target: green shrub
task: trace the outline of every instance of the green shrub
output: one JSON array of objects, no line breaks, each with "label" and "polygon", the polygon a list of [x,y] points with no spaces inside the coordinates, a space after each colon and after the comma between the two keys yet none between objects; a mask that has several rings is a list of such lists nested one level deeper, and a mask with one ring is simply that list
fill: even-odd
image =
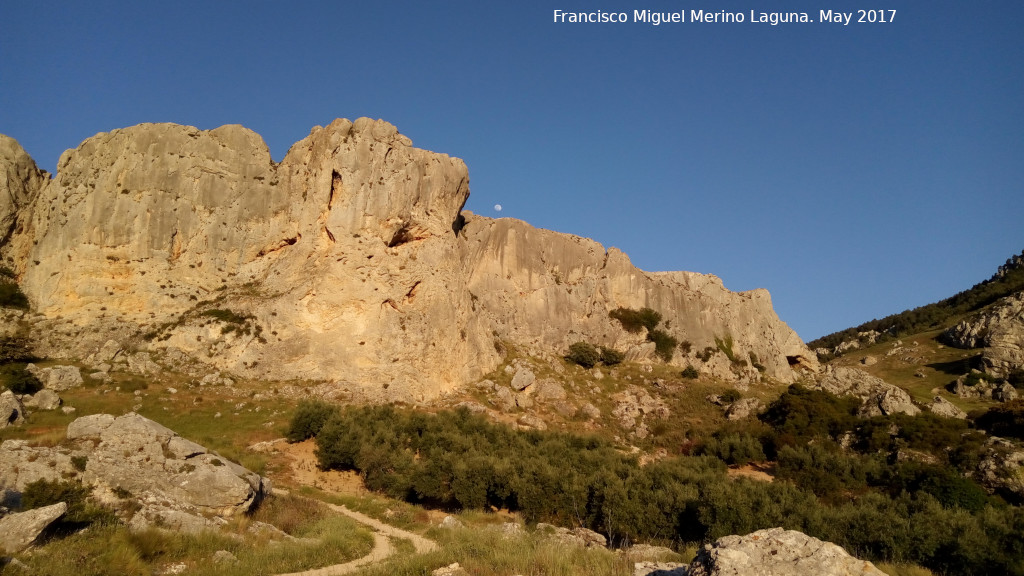
[{"label": "green shrub", "polygon": [[27,338],[22,336],[13,336],[9,337],[0,338],[0,365],[15,363],[33,362],[39,359],[33,354],[31,341]]},{"label": "green shrub", "polygon": [[728,403],[732,403],[737,401],[742,398],[742,394],[737,389],[731,388],[722,392],[719,396],[722,402]]},{"label": "green shrub", "polygon": [[679,347],[683,354],[689,354],[692,349],[692,343],[688,340],[684,340],[679,343]]},{"label": "green shrub", "polygon": [[254,318],[250,315],[244,315],[236,313],[230,310],[218,309],[212,309],[202,312],[201,316],[210,317],[223,322],[235,324],[243,324],[248,320]]},{"label": "green shrub", "polygon": [[290,442],[299,442],[316,436],[321,430],[329,419],[337,410],[334,406],[318,400],[305,400],[300,402],[291,420],[286,436]]},{"label": "green shrub", "polygon": [[702,362],[707,363],[713,355],[717,352],[716,348],[708,346],[703,349],[702,351],[697,354],[697,358],[701,360]]},{"label": "green shrub", "polygon": [[27,370],[25,366],[20,364],[13,364],[0,369],[0,376],[8,389],[15,394],[22,395],[32,395],[42,390],[43,386],[42,382],[35,376]]},{"label": "green shrub", "polygon": [[62,502],[66,503],[68,507],[67,511],[59,522],[80,527],[94,522],[107,523],[116,522],[116,517],[111,510],[94,502],[90,496],[90,489],[79,482],[73,481],[51,481],[41,479],[27,484],[21,494],[21,501],[22,509],[27,510],[43,507]]},{"label": "green shrub", "polygon": [[1024,440],[1024,399],[1016,399],[991,408],[975,419],[975,425],[993,435],[1004,437],[1011,437]]},{"label": "green shrub", "polygon": [[624,359],[624,354],[616,349],[602,346],[600,349],[600,358],[602,363],[609,366],[620,364]]},{"label": "green shrub", "polygon": [[677,345],[677,339],[662,330],[655,329],[648,332],[648,340],[655,342],[655,352],[663,361],[667,362],[671,361]]},{"label": "green shrub", "polygon": [[585,368],[593,368],[601,359],[601,355],[597,349],[591,343],[580,341],[573,344],[569,347],[569,351],[566,357],[569,360]]},{"label": "green shrub", "polygon": [[702,448],[697,452],[701,455],[714,456],[729,465],[744,465],[752,461],[764,461],[766,457],[761,442],[757,438],[748,435],[728,434],[721,435],[717,434],[705,442]]},{"label": "green shrub", "polygon": [[842,433],[853,429],[858,423],[856,414],[861,402],[855,397],[839,397],[824,391],[806,389],[795,383],[775,401],[771,403],[760,419],[771,426],[780,437],[784,444],[806,441],[815,437],[837,439]]},{"label": "green shrub", "polygon": [[613,310],[609,313],[609,317],[619,321],[622,327],[627,331],[633,333],[639,333],[645,328],[649,331],[654,330],[660,322],[662,318],[660,313],[650,308],[645,307],[639,310],[624,308],[620,307]]},{"label": "green shrub", "polygon": [[993,380],[992,377],[982,372],[976,371],[971,371],[966,377],[964,381],[964,385],[970,387],[976,386],[978,384],[984,382],[989,382]]},{"label": "green shrub", "polygon": [[698,370],[691,365],[687,365],[687,367],[682,371],[681,376],[688,379],[696,379],[700,376]]},{"label": "green shrub", "polygon": [[0,307],[10,308],[29,309],[29,302],[27,298],[16,283],[8,281],[0,281]]}]

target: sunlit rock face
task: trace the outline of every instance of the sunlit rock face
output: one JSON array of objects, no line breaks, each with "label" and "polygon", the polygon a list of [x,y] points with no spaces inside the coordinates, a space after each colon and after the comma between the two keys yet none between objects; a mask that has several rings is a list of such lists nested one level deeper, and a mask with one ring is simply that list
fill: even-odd
[{"label": "sunlit rock face", "polygon": [[759,378],[752,361],[744,368],[718,354],[703,364],[694,354],[719,339],[732,338],[734,357],[757,359],[765,375],[782,382],[792,381],[797,369],[816,369],[815,357],[775,314],[767,291],[729,292],[715,276],[681,272],[650,273],[634,268],[625,254],[587,239],[538,229],[512,219],[492,220],[461,211],[469,194],[468,171],[462,160],[416,148],[388,122],[363,118],[315,128],[276,164],[259,135],[238,125],[207,131],[171,124],[145,124],[94,136],[61,157],[56,177],[49,179],[11,138],[0,139],[0,187],[6,186],[8,204],[0,204],[0,222],[8,231],[1,250],[45,327],[40,347],[54,357],[98,358],[112,340],[126,354],[148,351],[168,368],[183,369],[192,363],[242,376],[276,380],[305,379],[333,382],[336,389],[373,400],[417,400],[430,398],[480,377],[500,364],[503,341],[532,354],[561,355],[572,342],[583,340],[649,355],[643,336],[627,333],[607,313],[618,307],[650,307],[662,313],[667,332],[692,344],[689,355],[678,349],[672,361],[680,365],[699,362],[703,371],[738,380]]}]

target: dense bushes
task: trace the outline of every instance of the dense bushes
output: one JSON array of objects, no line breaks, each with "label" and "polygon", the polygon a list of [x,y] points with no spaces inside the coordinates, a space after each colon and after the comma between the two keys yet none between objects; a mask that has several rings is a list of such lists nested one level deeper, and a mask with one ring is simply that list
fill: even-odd
[{"label": "dense bushes", "polygon": [[1024,439],[1024,399],[1018,399],[993,407],[984,413],[975,420],[976,426],[994,435]]},{"label": "dense bushes", "polygon": [[[772,428],[759,423],[731,424],[703,444],[702,455],[668,458],[643,466],[602,440],[559,433],[518,432],[462,410],[435,415],[386,407],[307,408],[297,411],[289,437],[300,437],[317,428],[317,454],[321,467],[359,470],[369,488],[403,499],[448,507],[485,508],[492,506],[518,511],[528,520],[587,526],[607,534],[615,543],[669,537],[690,543],[779,525],[837,543],[853,553],[877,560],[918,563],[947,574],[1022,574],[1024,514],[1017,506],[992,507],[979,488],[944,466],[908,461],[890,465],[883,454],[861,455],[836,449],[824,435],[847,428],[850,406],[829,395],[815,395],[798,387],[790,389],[768,419]],[[762,447],[772,444],[782,429],[790,437],[813,438],[814,443],[779,447],[777,483],[727,479],[724,461],[738,463],[765,458]],[[925,433],[904,422],[908,430],[900,441],[923,445],[936,440],[942,433]],[[325,411],[329,413],[323,425],[317,423]],[[801,421],[788,426],[787,417]],[[920,429],[936,428],[926,422]]]},{"label": "dense bushes", "polygon": [[566,358],[571,361],[585,368],[592,368],[600,361],[601,357],[600,353],[595,346],[587,342],[580,341],[570,345]]},{"label": "dense bushes", "polygon": [[27,370],[23,364],[12,364],[0,368],[0,382],[15,394],[24,395],[33,395],[38,392],[43,388],[42,382],[35,376]]}]

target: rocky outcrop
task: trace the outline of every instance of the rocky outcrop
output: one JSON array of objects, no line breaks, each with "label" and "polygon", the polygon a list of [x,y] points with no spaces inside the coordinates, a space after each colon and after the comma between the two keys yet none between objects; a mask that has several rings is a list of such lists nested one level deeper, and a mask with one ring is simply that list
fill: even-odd
[{"label": "rocky outcrop", "polygon": [[46,528],[65,514],[68,507],[66,503],[60,502],[55,504],[22,512],[9,514],[0,518],[0,551],[10,554],[18,553],[30,546]]},{"label": "rocky outcrop", "polygon": [[755,574],[761,576],[886,576],[870,562],[854,558],[839,546],[806,535],[800,532],[778,528],[756,531],[745,536],[728,536],[718,539],[715,543],[705,545],[689,567],[688,576],[747,576]]},{"label": "rocky outcrop", "polygon": [[[650,307],[659,311],[675,336],[698,350],[715,345],[715,338],[732,338],[737,357],[757,356],[766,376],[788,383],[799,369],[816,369],[816,358],[774,312],[767,291],[729,292],[715,276],[681,272],[643,272],[619,251],[579,237],[542,230],[512,219],[492,220],[461,211],[469,193],[467,168],[460,159],[417,149],[389,123],[364,118],[317,127],[275,164],[259,135],[237,125],[206,131],[170,124],[146,124],[94,136],[61,157],[55,179],[22,178],[28,203],[17,209],[17,225],[1,250],[35,309],[42,313],[40,353],[51,357],[92,358],[90,369],[100,375],[111,354],[124,356],[132,372],[151,373],[162,364],[196,374],[221,371],[258,379],[309,379],[333,382],[335,390],[365,399],[423,400],[476,380],[499,365],[503,341],[528,354],[561,354],[578,339],[649,354],[653,344],[625,331],[607,315],[612,309]],[[720,357],[701,368],[725,378],[761,378],[749,365],[743,373]],[[681,365],[697,361],[678,350],[673,361]],[[2,159],[4,170],[15,161]]]},{"label": "rocky outcrop", "polygon": [[950,418],[963,419],[967,419],[967,414],[955,405],[940,396],[934,396],[933,401],[926,407],[933,413],[937,415]]},{"label": "rocky outcrop", "polygon": [[815,388],[840,396],[853,396],[862,400],[860,415],[867,417],[900,413],[916,416],[921,410],[915,405],[907,392],[859,369],[828,366]]},{"label": "rocky outcrop", "polygon": [[135,527],[156,524],[187,529],[200,528],[208,524],[206,516],[223,517],[248,512],[269,490],[269,483],[258,475],[176,434],[164,426],[134,413],[118,417],[102,414],[78,418],[69,425],[67,435],[71,445],[53,448],[29,446],[25,441],[9,440],[0,445],[0,490],[18,495],[29,483],[38,480],[58,481],[67,478],[76,478],[93,487],[93,493],[102,500],[117,504],[124,498],[131,498],[143,506],[131,521]]},{"label": "rocky outcrop", "polygon": [[34,161],[15,140],[0,133],[0,242],[6,241],[14,230],[14,226],[20,210],[29,204],[48,179],[48,174],[38,168]]},{"label": "rocky outcrop", "polygon": [[19,424],[24,421],[25,415],[25,409],[19,397],[15,395],[9,390],[5,390],[0,396],[0,428],[4,428],[11,425]]},{"label": "rocky outcrop", "polygon": [[83,384],[83,379],[79,369],[74,366],[56,366],[41,368],[31,363],[26,366],[26,370],[38,379],[43,384],[44,388],[57,392],[61,392]]},{"label": "rocky outcrop", "polygon": [[990,493],[1002,493],[1011,495],[1015,499],[1024,498],[1024,450],[1017,446],[1012,442],[1002,438],[994,437],[989,440],[984,458],[979,462],[976,478],[981,485]]},{"label": "rocky outcrop", "polygon": [[941,334],[940,340],[950,345],[961,348],[984,348],[982,359],[986,373],[1005,378],[1014,370],[1024,369],[1024,291],[1001,299],[991,307],[975,315],[961,321]]}]

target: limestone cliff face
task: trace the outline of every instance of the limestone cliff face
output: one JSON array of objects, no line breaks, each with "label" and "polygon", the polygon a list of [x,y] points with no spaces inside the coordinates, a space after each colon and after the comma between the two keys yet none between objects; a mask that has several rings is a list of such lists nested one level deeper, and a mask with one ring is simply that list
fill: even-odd
[{"label": "limestone cliff face", "polygon": [[[732,336],[741,358],[754,351],[769,375],[784,382],[793,379],[792,364],[812,363],[814,357],[775,314],[764,290],[738,294],[727,291],[716,277],[682,272],[648,273],[634,268],[623,253],[582,238],[536,229],[512,219],[492,220],[461,212],[469,193],[467,168],[461,160],[417,149],[389,123],[362,118],[315,128],[276,165],[260,136],[240,126],[226,126],[209,131],[171,124],[146,124],[94,136],[61,157],[56,178],[48,179],[12,139],[0,138],[0,192],[0,223],[8,233],[1,251],[50,332],[67,336],[50,342],[50,355],[90,357],[112,338],[124,346],[178,359],[183,354],[218,369],[258,378],[329,380],[341,389],[375,398],[423,399],[478,378],[500,363],[497,341],[505,340],[532,352],[561,354],[576,339],[627,348],[643,343],[607,317],[613,308],[649,306],[663,313],[672,333],[698,350],[720,337]],[[737,372],[719,357],[708,362],[707,369],[732,378]],[[679,351],[675,363],[693,362]]]}]

